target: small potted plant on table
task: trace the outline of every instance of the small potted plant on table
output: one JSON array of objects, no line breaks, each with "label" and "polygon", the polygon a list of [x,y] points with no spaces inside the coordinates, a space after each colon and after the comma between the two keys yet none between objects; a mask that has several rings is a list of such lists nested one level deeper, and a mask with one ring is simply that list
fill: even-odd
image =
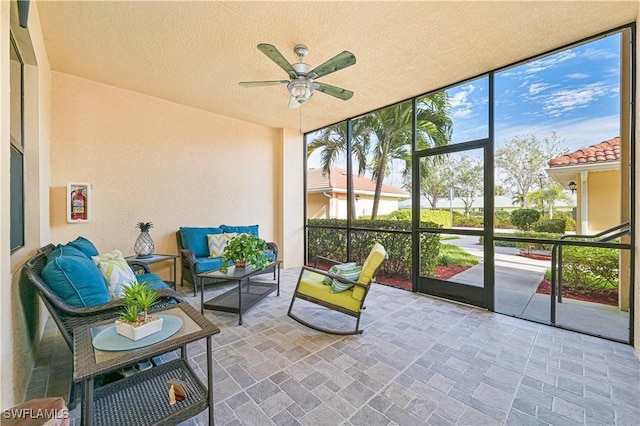
[{"label": "small potted plant on table", "polygon": [[265,257],[265,253],[268,247],[264,240],[246,233],[242,233],[237,235],[228,242],[223,252],[224,261],[221,270],[227,273],[229,261],[233,262],[236,268],[245,268],[247,263],[251,264],[255,270],[259,270],[264,269],[268,262]]},{"label": "small potted plant on table", "polygon": [[161,330],[163,321],[161,317],[148,316],[148,311],[157,301],[159,297],[158,293],[149,286],[149,284],[143,281],[137,281],[125,287],[123,300],[125,304],[125,309],[118,320],[116,320],[116,332],[135,341],[157,332]]}]

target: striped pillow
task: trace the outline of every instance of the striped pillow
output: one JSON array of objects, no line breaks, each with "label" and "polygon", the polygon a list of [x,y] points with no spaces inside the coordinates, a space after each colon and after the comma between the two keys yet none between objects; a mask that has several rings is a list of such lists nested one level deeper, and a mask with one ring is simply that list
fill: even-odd
[{"label": "striped pillow", "polygon": [[215,258],[217,257],[221,257],[228,242],[238,234],[235,233],[224,233],[220,234],[211,234],[207,235],[208,244],[209,250],[209,257]]},{"label": "striped pillow", "polygon": [[[342,270],[348,270],[356,266],[356,262],[347,262],[349,263],[344,263],[335,265],[329,268],[328,272],[335,275],[339,275]],[[331,285],[333,280],[330,276],[325,276],[323,280],[323,284],[327,285]]]},{"label": "striped pillow", "polygon": [[[335,273],[335,274],[343,277],[349,280],[354,281],[358,280],[362,270],[362,265],[353,264],[347,267],[345,267],[339,268],[339,272]],[[348,283],[344,283],[336,279],[332,279],[330,293],[339,293],[349,289],[355,285]]]}]

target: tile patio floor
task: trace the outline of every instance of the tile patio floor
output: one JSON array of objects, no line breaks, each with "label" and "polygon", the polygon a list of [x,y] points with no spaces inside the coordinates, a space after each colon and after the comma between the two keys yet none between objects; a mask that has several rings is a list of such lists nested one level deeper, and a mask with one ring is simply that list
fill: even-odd
[{"label": "tile patio floor", "polygon": [[[219,425],[417,425],[421,424],[496,425],[637,425],[640,418],[640,365],[631,346],[566,331],[418,294],[374,284],[363,317],[364,334],[354,337],[325,335],[293,322],[286,314],[299,268],[282,270],[281,296],[272,294],[243,315],[244,326],[237,326],[237,315],[207,311],[206,315],[222,330],[214,339],[215,422]],[[71,354],[50,320],[39,359],[33,373],[27,397],[66,396],[71,372]],[[338,325],[352,319],[297,300],[297,312],[304,310],[312,318]],[[202,378],[206,367],[204,345],[197,343],[189,347],[190,360]],[[200,298],[191,296],[191,286],[179,288],[190,303],[198,307]],[[182,424],[190,426],[206,424],[208,415],[204,413]],[[226,290],[228,286],[207,286],[206,298]],[[70,413],[76,425],[81,410],[77,408]]]}]

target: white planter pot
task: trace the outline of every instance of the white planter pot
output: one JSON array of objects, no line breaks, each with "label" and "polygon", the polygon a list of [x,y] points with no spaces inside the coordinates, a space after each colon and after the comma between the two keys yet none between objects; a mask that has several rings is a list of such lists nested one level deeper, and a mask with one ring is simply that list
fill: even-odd
[{"label": "white planter pot", "polygon": [[132,340],[136,341],[150,335],[160,331],[162,329],[163,319],[162,317],[157,317],[154,321],[150,321],[144,324],[138,326],[134,326],[128,323],[116,320],[116,332]]}]

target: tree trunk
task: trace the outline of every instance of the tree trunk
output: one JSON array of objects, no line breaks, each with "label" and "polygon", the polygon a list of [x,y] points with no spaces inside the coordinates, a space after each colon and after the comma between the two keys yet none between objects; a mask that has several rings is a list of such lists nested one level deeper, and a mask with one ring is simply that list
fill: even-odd
[{"label": "tree trunk", "polygon": [[386,171],[389,145],[389,141],[385,140],[380,159],[378,172],[373,203],[372,210],[371,220],[376,220],[377,216],[381,193],[382,186]]}]

